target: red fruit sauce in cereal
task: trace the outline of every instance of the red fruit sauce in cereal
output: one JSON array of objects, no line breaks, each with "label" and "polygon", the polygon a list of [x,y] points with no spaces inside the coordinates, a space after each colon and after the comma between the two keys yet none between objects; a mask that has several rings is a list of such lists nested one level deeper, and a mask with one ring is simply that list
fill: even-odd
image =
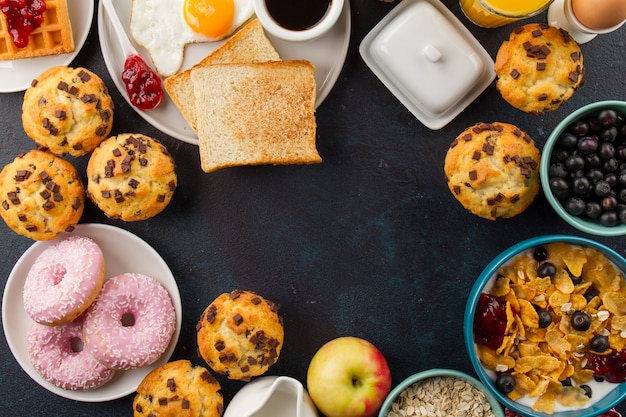
[{"label": "red fruit sauce in cereal", "polygon": [[475,343],[483,345],[495,350],[502,344],[507,323],[506,308],[506,301],[501,297],[497,297],[486,293],[482,293],[479,298],[476,310],[475,318],[473,326],[474,337]]},{"label": "red fruit sauce in cereal", "polygon": [[124,83],[132,105],[141,110],[151,110],[158,106],[162,98],[163,94],[161,86],[161,81],[159,77],[139,55],[130,55],[126,60],[124,66],[124,70],[122,74],[122,79]]},{"label": "red fruit sauce in cereal", "polygon": [[44,0],[0,0],[0,9],[6,17],[8,29],[14,43],[18,48],[22,48],[28,45],[30,33],[39,27],[43,20],[43,14],[47,8]]},{"label": "red fruit sauce in cereal", "polygon": [[592,354],[589,358],[589,367],[593,370],[595,375],[604,378],[609,382],[618,383],[626,382],[626,349],[619,352],[615,352],[605,355]]}]

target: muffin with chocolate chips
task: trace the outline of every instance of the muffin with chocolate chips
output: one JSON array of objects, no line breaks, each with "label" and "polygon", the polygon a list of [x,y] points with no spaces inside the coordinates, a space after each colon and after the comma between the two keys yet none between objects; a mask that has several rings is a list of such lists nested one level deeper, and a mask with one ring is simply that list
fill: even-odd
[{"label": "muffin with chocolate chips", "polygon": [[225,375],[230,379],[237,380],[249,380],[264,373],[278,360],[284,339],[284,330],[282,320],[278,313],[278,308],[276,304],[250,291],[235,290],[230,293],[221,294],[205,309],[197,325],[197,337],[199,354],[215,372]]},{"label": "muffin with chocolate chips", "polygon": [[540,188],[539,172],[540,152],[531,138],[518,128],[508,123],[495,122],[493,123],[479,123],[464,130],[452,143],[445,157],[444,170],[448,187],[456,199],[470,212],[486,219],[509,218],[520,214],[531,204]]},{"label": "muffin with chocolate chips", "polygon": [[13,161],[5,166],[0,173],[0,214],[8,226],[17,233],[35,240],[50,240],[55,238],[62,232],[71,232],[79,221],[84,210],[85,188],[77,171],[71,163],[50,153],[38,150],[33,150],[16,157]]},{"label": "muffin with chocolate chips", "polygon": [[108,217],[130,222],[148,219],[163,211],[170,201],[177,186],[177,178],[174,161],[167,149],[156,139],[140,134],[121,134],[106,139],[92,152],[87,167],[87,195]]},{"label": "muffin with chocolate chips", "polygon": [[223,397],[220,391],[221,387],[217,380],[203,366],[193,366],[189,360],[179,360],[159,366],[146,375],[138,387],[133,403],[133,417],[221,417],[223,410]]},{"label": "muffin with chocolate chips", "polygon": [[69,155],[76,157],[82,156],[90,152],[109,135],[112,127],[114,106],[113,101],[102,79],[92,72],[84,68],[72,68],[65,66],[56,66],[45,71],[33,81],[25,93],[22,108],[22,121],[25,132],[36,144],[39,149],[48,151],[58,156]]},{"label": "muffin with chocolate chips", "polygon": [[531,23],[514,29],[508,40],[503,42],[498,51],[494,68],[497,76],[496,87],[506,101],[516,108],[528,113],[539,115],[545,112],[555,110],[568,100],[583,84],[584,65],[581,50],[578,44],[566,31],[544,24]]}]

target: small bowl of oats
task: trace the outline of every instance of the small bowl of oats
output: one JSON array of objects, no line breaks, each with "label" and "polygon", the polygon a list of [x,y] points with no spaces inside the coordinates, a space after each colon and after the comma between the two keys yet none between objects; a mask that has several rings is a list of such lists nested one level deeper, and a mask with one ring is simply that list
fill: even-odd
[{"label": "small bowl of oats", "polygon": [[464,339],[471,362],[480,380],[503,405],[520,416],[535,417],[594,417],[608,411],[626,398],[626,259],[608,246],[586,238],[568,235],[547,235],[524,240],[506,249],[492,260],[478,277],[468,297],[464,320]]},{"label": "small bowl of oats", "polygon": [[419,417],[440,416],[497,417],[504,417],[504,413],[495,396],[487,390],[483,384],[476,379],[459,371],[447,369],[431,369],[413,375],[407,378],[394,388],[387,397],[379,412],[378,417]]}]

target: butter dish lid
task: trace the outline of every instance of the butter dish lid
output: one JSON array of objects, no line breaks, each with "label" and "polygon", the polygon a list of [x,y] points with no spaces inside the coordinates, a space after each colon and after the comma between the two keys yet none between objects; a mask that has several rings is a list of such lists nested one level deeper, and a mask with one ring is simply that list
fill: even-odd
[{"label": "butter dish lid", "polygon": [[495,78],[493,59],[458,19],[439,0],[403,0],[367,34],[358,48],[364,61],[387,88],[425,125],[431,129],[440,129],[451,121],[485,90]]}]

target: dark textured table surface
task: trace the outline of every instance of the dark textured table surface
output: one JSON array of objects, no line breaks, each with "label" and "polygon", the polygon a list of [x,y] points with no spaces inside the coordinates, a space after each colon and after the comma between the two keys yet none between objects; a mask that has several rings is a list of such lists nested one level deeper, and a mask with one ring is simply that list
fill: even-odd
[{"label": "dark textured table surface", "polygon": [[[540,117],[525,114],[504,103],[493,84],[456,119],[440,131],[426,129],[378,80],[360,58],[358,47],[365,34],[397,4],[371,0],[351,0],[352,34],[347,59],[336,85],[317,112],[317,144],[324,163],[310,166],[271,166],[230,168],[210,174],[201,172],[197,147],[169,137],[145,123],[121,97],[107,72],[99,46],[95,17],[87,42],[71,66],[83,66],[99,74],[107,83],[117,105],[112,134],[137,131],[160,139],[176,160],[180,185],[166,211],[149,220],[129,224],[109,219],[88,202],[81,223],[107,223],[128,230],[145,240],[164,258],[177,280],[183,307],[182,331],[172,359],[188,358],[195,364],[204,364],[196,352],[195,325],[203,309],[219,294],[238,288],[253,290],[279,304],[287,335],[279,362],[271,368],[268,375],[288,375],[305,382],[308,363],[317,349],[328,340],[345,335],[359,336],[373,342],[387,358],[395,384],[415,372],[435,367],[453,368],[474,375],[463,341],[463,313],[466,298],[476,278],[493,256],[522,239],[552,233],[584,235],[557,218],[541,193],[526,212],[510,220],[488,221],[469,214],[458,204],[446,187],[442,166],[449,143],[466,127],[477,122],[506,121],[517,125],[542,145],[557,122],[578,107],[597,100],[626,99],[625,29],[601,36],[582,46],[586,67],[586,83],[563,108]],[[132,395],[102,404],[77,402],[54,395],[37,384],[19,367],[3,337],[0,346],[0,415],[131,416]],[[20,153],[33,148],[33,142],[25,135],[20,121],[23,93],[0,94],[0,162],[3,166]],[[0,224],[0,284],[4,285],[17,259],[34,243]],[[464,17],[456,0],[444,0],[444,4],[466,25],[493,57],[513,26],[496,29],[477,28]],[[226,403],[244,384],[220,378]],[[595,238],[626,256],[625,238]],[[83,176],[87,158],[71,159]],[[532,19],[545,22],[545,14]]]}]

